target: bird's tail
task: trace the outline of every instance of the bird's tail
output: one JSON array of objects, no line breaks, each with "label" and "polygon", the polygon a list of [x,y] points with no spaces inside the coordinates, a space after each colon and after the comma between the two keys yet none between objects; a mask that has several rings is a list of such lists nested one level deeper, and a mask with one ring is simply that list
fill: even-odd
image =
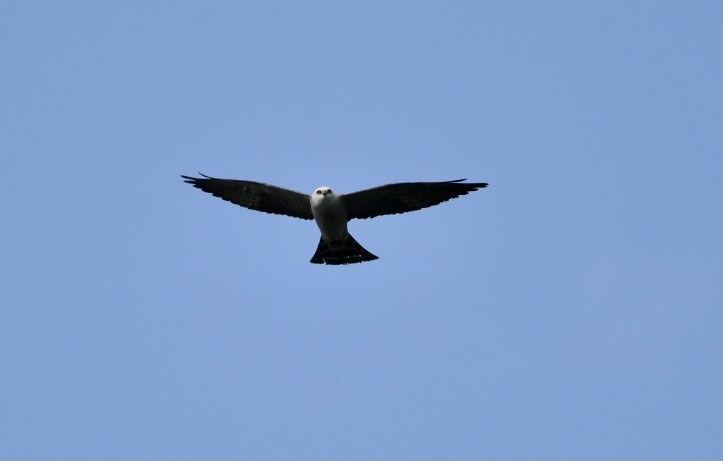
[{"label": "bird's tail", "polygon": [[347,236],[343,242],[330,244],[321,238],[316,251],[310,261],[311,263],[320,264],[338,265],[358,263],[378,259],[378,257],[366,250],[348,233]]}]

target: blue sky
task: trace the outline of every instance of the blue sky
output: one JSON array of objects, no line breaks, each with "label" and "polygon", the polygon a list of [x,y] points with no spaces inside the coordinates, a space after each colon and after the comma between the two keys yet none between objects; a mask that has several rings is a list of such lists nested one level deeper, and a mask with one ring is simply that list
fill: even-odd
[{"label": "blue sky", "polygon": [[[8,2],[0,3],[0,197],[0,458],[7,459],[647,459],[721,459],[721,4],[716,1],[625,1],[595,2]],[[199,171],[213,176],[257,180],[307,192],[325,184],[343,193],[392,182],[467,179],[491,183],[489,188],[425,211],[350,223],[351,234],[380,260],[347,267],[309,265],[320,234],[314,223],[247,211],[189,187],[178,176]]]}]

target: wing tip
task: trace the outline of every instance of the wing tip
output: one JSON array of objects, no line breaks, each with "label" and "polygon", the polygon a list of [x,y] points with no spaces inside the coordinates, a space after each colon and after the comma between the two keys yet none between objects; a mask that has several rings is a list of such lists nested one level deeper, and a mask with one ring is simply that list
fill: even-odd
[{"label": "wing tip", "polygon": [[193,177],[184,175],[180,175],[184,180],[185,183],[193,184],[194,185],[201,181],[218,179],[204,174],[200,172],[198,172],[198,174],[203,177],[201,178]]},{"label": "wing tip", "polygon": [[450,181],[446,181],[446,183],[453,183],[461,185],[466,187],[473,191],[478,189],[485,188],[490,184],[488,183],[464,183],[464,181],[467,181],[467,177],[462,179],[452,180]]}]

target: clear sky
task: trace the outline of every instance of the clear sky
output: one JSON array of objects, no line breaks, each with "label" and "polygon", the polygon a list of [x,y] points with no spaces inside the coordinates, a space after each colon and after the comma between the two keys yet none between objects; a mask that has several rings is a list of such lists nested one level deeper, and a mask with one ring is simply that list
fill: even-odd
[{"label": "clear sky", "polygon": [[[721,1],[514,1],[467,2],[168,1],[0,2],[0,459],[628,459],[721,459]],[[306,192],[325,185],[343,193],[392,182],[466,179],[491,183],[489,188],[424,211],[349,223],[353,236],[380,260],[337,268],[308,264],[320,237],[315,223],[245,210],[185,185],[178,175],[201,171],[212,176],[256,180]]]}]

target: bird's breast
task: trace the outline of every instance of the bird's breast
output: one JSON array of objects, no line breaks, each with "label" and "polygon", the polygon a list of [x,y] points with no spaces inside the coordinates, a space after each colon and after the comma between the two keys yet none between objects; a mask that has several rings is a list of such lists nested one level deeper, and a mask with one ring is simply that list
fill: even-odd
[{"label": "bird's breast", "polygon": [[333,242],[342,241],[346,238],[347,232],[347,216],[346,209],[341,200],[335,196],[333,197],[328,195],[320,198],[313,197],[311,202],[312,208],[312,213],[324,239],[328,242]]}]

